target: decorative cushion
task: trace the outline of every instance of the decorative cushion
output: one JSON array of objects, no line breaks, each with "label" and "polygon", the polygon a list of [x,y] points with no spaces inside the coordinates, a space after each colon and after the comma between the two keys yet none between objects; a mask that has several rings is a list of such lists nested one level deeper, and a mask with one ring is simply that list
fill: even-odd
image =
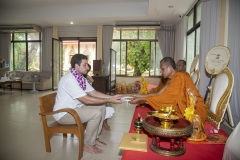
[{"label": "decorative cushion", "polygon": [[30,80],[30,76],[27,74],[23,76],[22,81],[25,82],[29,82]]}]

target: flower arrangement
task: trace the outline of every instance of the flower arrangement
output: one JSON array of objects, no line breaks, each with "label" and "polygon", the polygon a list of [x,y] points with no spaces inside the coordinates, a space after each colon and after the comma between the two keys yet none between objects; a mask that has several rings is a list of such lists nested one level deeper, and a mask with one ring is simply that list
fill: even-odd
[{"label": "flower arrangement", "polygon": [[188,106],[185,110],[185,111],[184,115],[185,119],[190,120],[188,121],[192,122],[194,116],[195,108],[196,101],[196,97],[193,92],[189,89],[188,90],[189,105]]}]

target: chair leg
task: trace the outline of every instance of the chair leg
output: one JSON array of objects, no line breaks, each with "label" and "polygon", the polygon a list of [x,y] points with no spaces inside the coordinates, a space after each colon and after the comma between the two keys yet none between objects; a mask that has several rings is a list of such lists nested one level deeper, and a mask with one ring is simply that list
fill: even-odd
[{"label": "chair leg", "polygon": [[79,151],[78,160],[82,160],[81,159],[83,155],[83,151],[84,143],[83,145],[84,141],[82,137],[81,139],[81,136],[78,136],[79,142]]},{"label": "chair leg", "polygon": [[63,137],[66,138],[67,138],[67,133],[63,133]]},{"label": "chair leg", "polygon": [[46,133],[44,134],[45,138],[45,142],[46,152],[51,152],[50,138],[50,135]]}]

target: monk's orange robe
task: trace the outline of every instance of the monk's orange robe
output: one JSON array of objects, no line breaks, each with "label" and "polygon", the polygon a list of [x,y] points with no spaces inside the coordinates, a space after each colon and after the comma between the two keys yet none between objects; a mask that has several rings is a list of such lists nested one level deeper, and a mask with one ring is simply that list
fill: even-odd
[{"label": "monk's orange robe", "polygon": [[188,92],[187,91],[189,88],[195,95],[197,100],[195,108],[195,114],[198,114],[201,118],[203,122],[206,120],[207,116],[207,110],[204,101],[195,85],[194,84],[191,78],[187,72],[176,72],[169,81],[169,83],[166,89],[160,94],[152,96],[145,97],[146,101],[150,104],[150,106],[156,110],[158,110],[163,107],[166,106],[170,106],[172,105],[177,111],[177,115],[182,118],[184,118],[184,113],[186,108],[189,104]]},{"label": "monk's orange robe", "polygon": [[149,92],[150,93],[156,93],[160,91],[166,84],[168,80],[168,79],[163,77],[162,75],[160,78],[160,81],[157,87],[156,88],[152,88]]}]

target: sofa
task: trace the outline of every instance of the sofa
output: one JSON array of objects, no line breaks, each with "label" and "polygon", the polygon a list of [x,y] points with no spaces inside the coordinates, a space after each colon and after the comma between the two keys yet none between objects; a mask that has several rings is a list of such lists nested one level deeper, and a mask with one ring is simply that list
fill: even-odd
[{"label": "sofa", "polygon": [[[8,77],[9,75],[10,79],[17,80],[21,80],[22,82],[22,89],[33,89],[33,85],[32,82],[37,82],[35,83],[36,89],[37,90],[42,90],[40,91],[52,89],[52,73],[48,71],[39,71],[41,72],[33,71],[10,71]],[[13,83],[12,86],[12,88],[19,89],[21,88],[20,84],[16,83]]]}]

